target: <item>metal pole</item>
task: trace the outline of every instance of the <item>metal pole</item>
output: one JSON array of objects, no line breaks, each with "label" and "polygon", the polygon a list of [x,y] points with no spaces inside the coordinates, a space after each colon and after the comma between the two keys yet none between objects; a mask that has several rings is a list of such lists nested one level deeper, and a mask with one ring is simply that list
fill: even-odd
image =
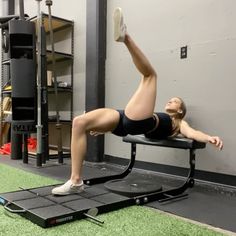
[{"label": "metal pole", "polygon": [[19,8],[20,16],[20,20],[25,20],[24,15],[24,0],[19,0]]},{"label": "metal pole", "polygon": [[41,40],[42,44],[41,51],[41,62],[42,66],[41,69],[42,73],[41,78],[42,92],[41,111],[42,127],[43,125],[42,132],[42,161],[44,165],[48,159],[49,161],[49,152],[48,133],[48,101],[47,82],[47,67],[46,48],[46,35],[43,21],[42,23],[41,32]]},{"label": "metal pole", "polygon": [[8,15],[12,15],[15,14],[15,0],[8,0]]},{"label": "metal pole", "polygon": [[56,103],[56,128],[58,132],[57,148],[58,152],[58,162],[62,164],[63,162],[62,140],[62,128],[60,122],[60,118],[58,104],[58,87],[56,69],[55,55],[54,44],[54,37],[52,25],[52,20],[51,9],[52,1],[50,0],[46,0],[46,5],[48,6],[49,20],[50,41],[51,45],[52,53],[52,67],[54,82],[55,97]]},{"label": "metal pole", "polygon": [[37,127],[36,125],[37,131],[37,166],[42,166],[42,130],[41,111],[41,77],[42,73],[41,68],[41,44],[42,46],[41,39],[41,29],[42,21],[40,5],[41,0],[36,0],[38,3],[38,14],[37,19],[38,17],[37,25],[37,29],[38,33],[37,42],[38,52],[37,56],[38,64],[38,69],[37,88]]}]

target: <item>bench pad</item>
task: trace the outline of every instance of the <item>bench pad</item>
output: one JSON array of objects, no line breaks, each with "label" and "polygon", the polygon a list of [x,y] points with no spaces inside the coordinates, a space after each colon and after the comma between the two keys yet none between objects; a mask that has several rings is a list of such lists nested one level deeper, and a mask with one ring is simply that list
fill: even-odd
[{"label": "bench pad", "polygon": [[206,144],[205,143],[196,141],[191,139],[180,137],[169,138],[161,140],[150,139],[145,137],[144,135],[128,135],[125,137],[123,137],[123,141],[125,142],[139,144],[156,146],[169,147],[173,148],[186,149],[201,149],[205,148]]}]

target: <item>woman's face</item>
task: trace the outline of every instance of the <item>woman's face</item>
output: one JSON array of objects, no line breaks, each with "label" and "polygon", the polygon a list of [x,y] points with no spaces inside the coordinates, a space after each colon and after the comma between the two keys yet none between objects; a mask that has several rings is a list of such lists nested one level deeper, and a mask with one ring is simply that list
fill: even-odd
[{"label": "woman's face", "polygon": [[179,112],[179,113],[183,112],[181,110],[181,100],[178,98],[176,97],[174,97],[170,99],[167,103],[165,107],[165,111],[168,113],[174,113]]}]

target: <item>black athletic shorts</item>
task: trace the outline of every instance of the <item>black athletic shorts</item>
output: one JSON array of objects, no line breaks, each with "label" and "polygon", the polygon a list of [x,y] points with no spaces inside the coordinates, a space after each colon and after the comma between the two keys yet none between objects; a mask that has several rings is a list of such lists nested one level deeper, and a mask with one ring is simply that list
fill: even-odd
[{"label": "black athletic shorts", "polygon": [[114,134],[118,136],[122,136],[123,137],[129,134],[133,135],[144,134],[147,138],[158,139],[163,139],[171,135],[172,133],[172,123],[171,119],[169,115],[165,113],[159,113],[161,112],[156,113],[159,119],[159,123],[157,128],[155,129],[154,129],[156,125],[156,117],[153,115],[152,117],[142,120],[132,120],[127,117],[124,112],[124,110],[116,110],[118,111],[120,115],[120,119],[118,124],[116,128],[111,132]]}]

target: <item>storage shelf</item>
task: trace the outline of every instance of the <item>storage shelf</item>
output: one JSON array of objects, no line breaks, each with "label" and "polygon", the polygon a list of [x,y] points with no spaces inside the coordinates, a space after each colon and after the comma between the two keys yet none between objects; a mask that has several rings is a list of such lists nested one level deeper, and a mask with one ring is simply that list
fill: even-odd
[{"label": "storage shelf", "polygon": [[[58,87],[58,92],[61,93],[72,93],[73,91],[72,87]],[[47,87],[48,89],[48,93],[52,94],[55,93],[55,90],[53,86],[49,86]],[[12,90],[3,90],[2,93],[5,94],[11,94],[12,92]]]},{"label": "storage shelf", "polygon": [[10,61],[11,60],[7,59],[2,61],[2,65],[10,65]]},{"label": "storage shelf", "polygon": [[[49,149],[49,155],[50,159],[54,159],[58,158],[58,154],[57,150],[53,149]],[[63,149],[63,157],[67,158],[70,157],[71,153],[70,155],[70,151],[66,150],[68,149],[67,148]],[[36,157],[37,153],[37,151],[35,150],[31,150],[27,153],[29,153],[29,156],[34,157]]]},{"label": "storage shelf", "polygon": [[3,89],[2,94],[11,94],[12,91],[10,90],[4,90]]},{"label": "storage shelf", "polygon": [[[69,28],[73,26],[74,22],[69,20],[54,16],[52,16],[52,27],[54,32],[59,31],[64,29]],[[48,33],[49,33],[49,19],[48,14],[42,13],[43,24],[45,28],[45,32]],[[36,16],[28,20],[35,22],[37,25],[38,17]]]},{"label": "storage shelf", "polygon": [[[69,93],[73,92],[72,89],[72,87],[58,87],[57,90],[58,88],[58,92],[64,92]],[[52,94],[55,93],[55,90],[53,86],[49,86],[48,89],[48,93]]]},{"label": "storage shelf", "polygon": [[[58,122],[65,124],[71,124],[72,122],[72,120],[61,120]],[[57,123],[56,119],[51,119],[53,120],[49,119],[48,122],[51,123]]]},{"label": "storage shelf", "polygon": [[[73,55],[71,54],[55,51],[55,58],[56,62],[67,61],[72,61],[73,59]],[[47,63],[50,64],[52,63],[52,52],[51,50],[47,50]],[[2,65],[10,65],[10,59],[7,59],[2,61]],[[21,46],[17,46],[17,48],[21,48]]]},{"label": "storage shelf", "polygon": [[15,107],[15,110],[34,110],[34,107],[22,107],[18,106],[20,107]]},{"label": "storage shelf", "polygon": [[14,49],[32,49],[35,47],[31,46],[17,45],[11,47]]},{"label": "storage shelf", "polygon": [[[72,62],[73,58],[73,55],[71,54],[64,53],[55,51],[55,58],[56,62],[71,60]],[[52,63],[52,52],[51,50],[47,50],[47,63],[50,64]]]}]

